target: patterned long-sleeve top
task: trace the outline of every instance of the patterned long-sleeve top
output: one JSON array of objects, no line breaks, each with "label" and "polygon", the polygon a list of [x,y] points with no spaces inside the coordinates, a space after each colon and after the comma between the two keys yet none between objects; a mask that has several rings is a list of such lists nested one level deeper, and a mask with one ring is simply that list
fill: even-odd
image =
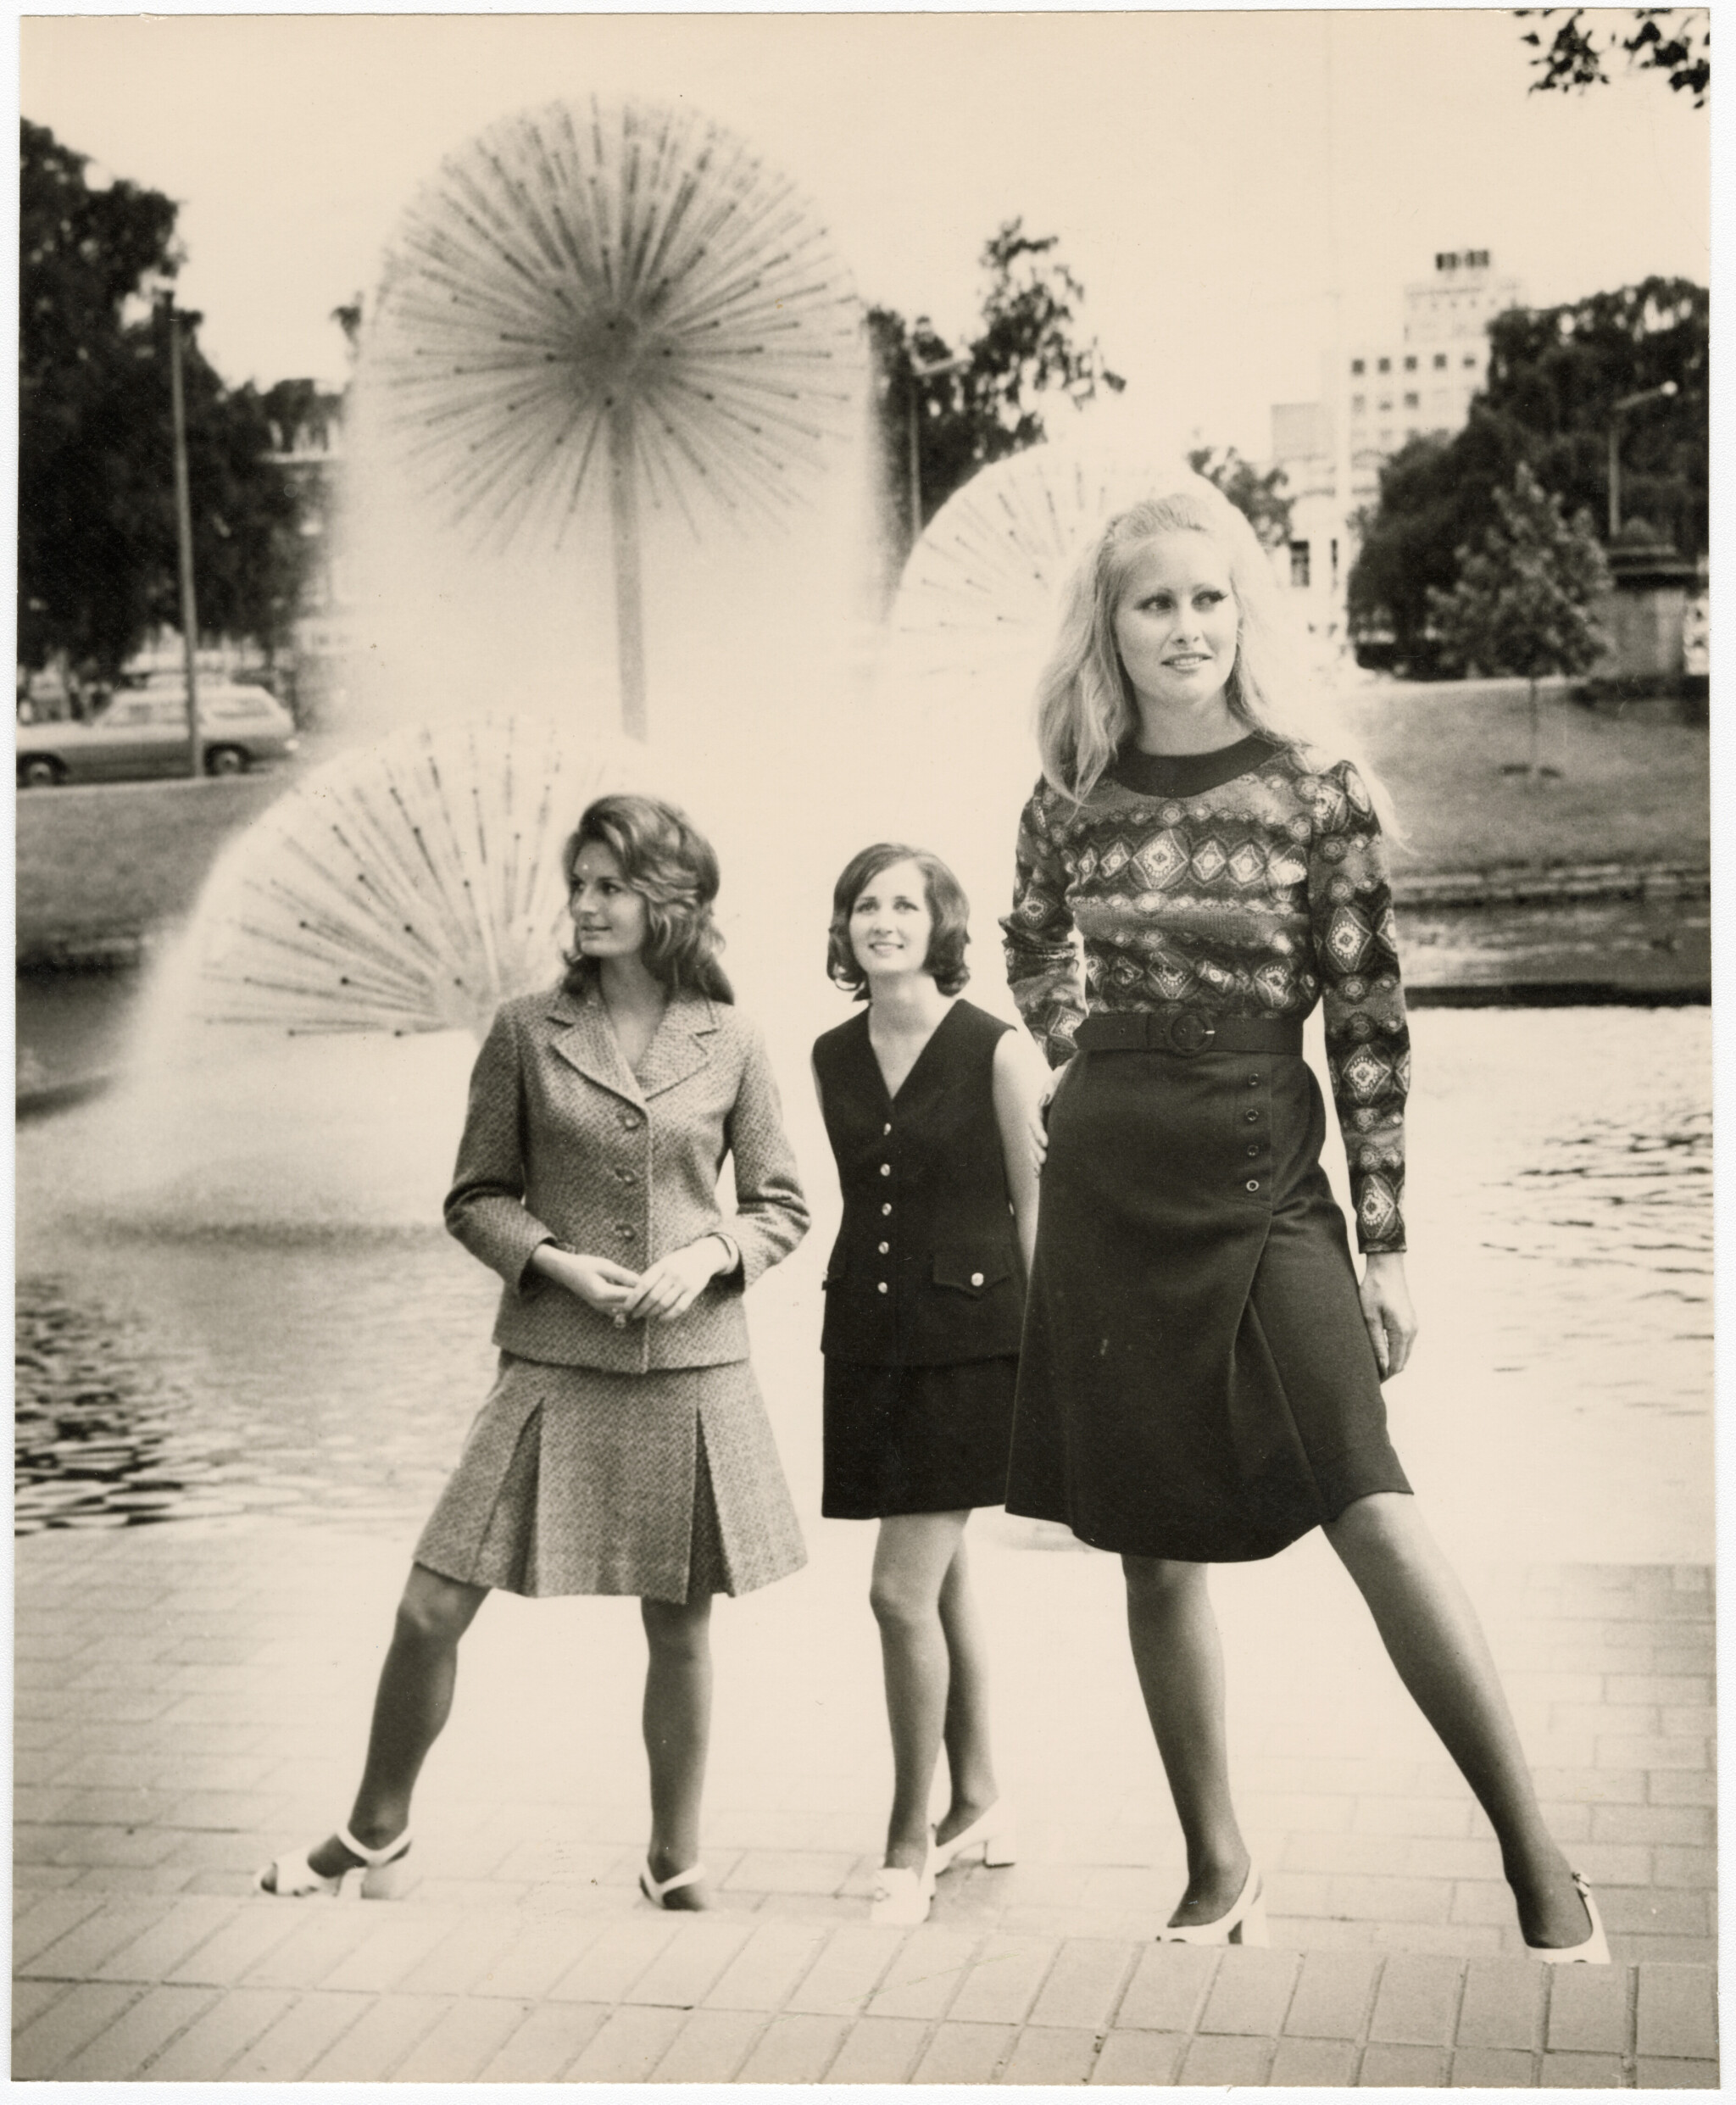
[{"label": "patterned long-sleeve top", "polygon": [[1365,783],[1348,760],[1330,764],[1252,736],[1215,754],[1155,757],[1127,747],[1083,802],[1040,782],[1021,815],[1013,912],[1003,922],[1010,988],[1027,1026],[1055,1066],[1073,1055],[1075,1030],[1088,1014],[1193,1008],[1233,1017],[1305,1017],[1322,1000],[1331,1083],[1346,1148],[1360,1246],[1367,1253],[1403,1250],[1404,1113],[1410,1060],[1391,894],[1378,821]]}]

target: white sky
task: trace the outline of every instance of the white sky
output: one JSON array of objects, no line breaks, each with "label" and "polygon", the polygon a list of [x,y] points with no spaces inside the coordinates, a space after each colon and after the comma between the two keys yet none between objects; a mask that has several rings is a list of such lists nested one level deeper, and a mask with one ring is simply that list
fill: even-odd
[{"label": "white sky", "polygon": [[1055,234],[1088,293],[1083,320],[1143,403],[1207,439],[1265,454],[1271,402],[1312,398],[1329,332],[1334,206],[1349,335],[1391,326],[1404,281],[1428,274],[1436,248],[1483,246],[1543,304],[1661,272],[1708,281],[1708,120],[1657,76],[1622,75],[1586,97],[1534,96],[1512,14],[1446,9],[1325,13],[1283,10],[1101,14],[36,17],[21,24],[21,109],[71,147],[181,202],[182,298],[204,314],[203,346],[229,380],[342,376],[342,344],[330,309],[371,282],[381,246],[417,184],[477,129],[514,109],[593,90],[689,102],[745,135],[813,196],[863,294],[957,331],[973,318],[982,242],[1007,217]]}]

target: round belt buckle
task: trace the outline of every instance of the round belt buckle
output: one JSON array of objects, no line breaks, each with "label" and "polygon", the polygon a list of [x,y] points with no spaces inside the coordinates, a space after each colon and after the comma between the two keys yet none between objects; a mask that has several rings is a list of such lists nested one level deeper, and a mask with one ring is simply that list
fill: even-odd
[{"label": "round belt buckle", "polygon": [[1167,1025],[1166,1034],[1171,1049],[1181,1055],[1191,1055],[1199,1053],[1215,1034],[1214,1027],[1196,1011],[1182,1011],[1171,1016]]}]

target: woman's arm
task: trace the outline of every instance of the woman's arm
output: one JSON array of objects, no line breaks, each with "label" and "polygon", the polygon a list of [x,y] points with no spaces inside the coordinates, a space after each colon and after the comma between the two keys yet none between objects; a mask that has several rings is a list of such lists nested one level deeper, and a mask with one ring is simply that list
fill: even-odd
[{"label": "woman's arm", "polygon": [[1048,828],[1044,790],[1040,785],[1021,815],[1015,857],[1015,883],[1012,912],[1002,921],[1009,986],[1024,1022],[1050,1065],[1058,1068],[1072,1055],[1074,1032],[1087,1012],[1082,965],[1067,899],[1068,874]]},{"label": "woman's arm", "polygon": [[552,1240],[553,1231],[528,1211],[524,1203],[526,1183],[522,1071],[515,1028],[510,1011],[504,1007],[496,1016],[471,1072],[465,1121],[451,1189],[443,1205],[447,1228],[473,1255],[500,1273],[509,1285],[522,1292],[531,1287],[530,1260],[539,1246]]},{"label": "woman's arm", "polygon": [[1049,1089],[1049,1076],[1041,1071],[1018,1033],[1008,1029],[996,1044],[992,1074],[993,1096],[1017,1239],[1027,1281],[1033,1261],[1042,1156],[1042,1106]]},{"label": "woman's arm", "polygon": [[1360,1294],[1363,1314],[1383,1380],[1401,1373],[1409,1358],[1419,1328],[1408,1291],[1403,1253],[1370,1253],[1366,1258]]}]

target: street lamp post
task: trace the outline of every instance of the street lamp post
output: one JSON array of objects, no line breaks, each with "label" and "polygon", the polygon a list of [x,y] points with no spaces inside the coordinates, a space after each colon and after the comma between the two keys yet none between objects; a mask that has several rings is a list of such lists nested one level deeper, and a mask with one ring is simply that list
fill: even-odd
[{"label": "street lamp post", "polygon": [[913,548],[922,534],[922,515],[919,409],[920,382],[967,369],[972,361],[967,354],[925,363],[917,359],[913,354],[907,354],[907,367],[910,381],[907,399],[907,427],[911,526],[910,543]]},{"label": "street lamp post", "polygon": [[184,649],[190,774],[196,778],[201,772],[196,658],[198,633],[180,320],[171,289],[164,292],[161,301],[169,340],[180,601]]},{"label": "street lamp post", "polygon": [[1621,528],[1620,487],[1620,419],[1626,411],[1653,400],[1674,397],[1679,392],[1676,381],[1667,381],[1617,399],[1611,406],[1608,439],[1608,540],[1613,546]]}]

